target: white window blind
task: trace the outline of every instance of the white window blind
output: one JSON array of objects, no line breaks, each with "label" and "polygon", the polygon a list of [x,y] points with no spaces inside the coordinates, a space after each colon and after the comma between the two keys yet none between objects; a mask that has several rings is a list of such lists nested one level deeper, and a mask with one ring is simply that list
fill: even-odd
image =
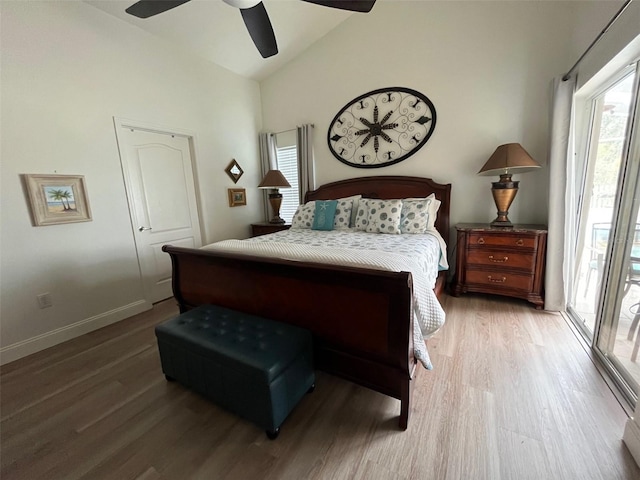
[{"label": "white window blind", "polygon": [[277,147],[277,158],[278,168],[282,173],[290,184],[292,188],[283,188],[279,190],[283,197],[280,211],[280,215],[287,223],[291,223],[292,219],[299,204],[299,177],[297,159],[297,148],[295,144],[291,146],[281,147]]}]

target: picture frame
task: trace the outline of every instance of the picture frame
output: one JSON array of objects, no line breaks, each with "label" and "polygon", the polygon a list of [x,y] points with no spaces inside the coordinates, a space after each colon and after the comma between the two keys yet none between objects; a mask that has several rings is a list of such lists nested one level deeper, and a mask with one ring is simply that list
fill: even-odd
[{"label": "picture frame", "polygon": [[235,159],[232,160],[225,170],[229,177],[233,180],[234,184],[236,184],[244,172],[243,170]]},{"label": "picture frame", "polygon": [[246,190],[243,188],[229,188],[228,191],[229,206],[234,207],[246,205]]},{"label": "picture frame", "polygon": [[37,226],[43,226],[81,222],[92,221],[91,213],[84,175],[56,175],[22,174],[28,196],[32,219],[32,225]]}]

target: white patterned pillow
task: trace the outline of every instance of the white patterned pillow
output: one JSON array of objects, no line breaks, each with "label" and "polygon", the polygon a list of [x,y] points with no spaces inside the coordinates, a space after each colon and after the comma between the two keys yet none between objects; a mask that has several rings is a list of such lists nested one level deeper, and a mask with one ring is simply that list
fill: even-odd
[{"label": "white patterned pillow", "polygon": [[403,202],[410,201],[417,201],[426,200],[430,201],[428,208],[429,217],[427,223],[426,231],[431,230],[436,230],[435,226],[435,222],[437,218],[437,213],[441,205],[441,201],[436,198],[434,192],[425,198],[407,198],[403,199]]},{"label": "white patterned pillow", "polygon": [[348,200],[352,200],[352,205],[351,216],[349,224],[350,227],[355,227],[358,210],[359,206],[359,202],[363,195],[353,195],[353,196],[341,198],[337,201]]},{"label": "white patterned pillow", "polygon": [[372,233],[401,234],[400,223],[402,208],[402,200],[381,200],[367,199],[368,212],[366,231]]},{"label": "white patterned pillow", "polygon": [[358,204],[356,216],[354,223],[355,229],[359,231],[366,231],[368,223],[368,216],[369,210],[368,203],[368,199],[363,199],[361,198]]},{"label": "white patterned pillow", "polygon": [[343,199],[338,199],[335,213],[334,222],[334,230],[342,230],[350,228],[352,210],[353,208],[353,198],[345,198]]},{"label": "white patterned pillow", "polygon": [[406,234],[425,233],[428,227],[430,217],[429,212],[432,201],[429,197],[424,199],[402,199],[402,208],[400,224],[400,229],[401,233]]},{"label": "white patterned pillow", "polygon": [[303,205],[300,205],[293,216],[291,228],[294,229],[310,229],[312,228],[315,212],[315,201],[310,201]]}]

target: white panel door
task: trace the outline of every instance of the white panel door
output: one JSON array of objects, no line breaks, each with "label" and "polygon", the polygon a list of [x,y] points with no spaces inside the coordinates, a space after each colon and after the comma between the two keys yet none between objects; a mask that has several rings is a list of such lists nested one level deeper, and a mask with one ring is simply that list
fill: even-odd
[{"label": "white panel door", "polygon": [[124,126],[119,133],[122,163],[144,290],[146,299],[154,303],[172,296],[171,283],[171,264],[169,255],[160,250],[164,244],[191,248],[202,246],[192,165],[192,155],[190,139],[185,136],[140,130]]}]

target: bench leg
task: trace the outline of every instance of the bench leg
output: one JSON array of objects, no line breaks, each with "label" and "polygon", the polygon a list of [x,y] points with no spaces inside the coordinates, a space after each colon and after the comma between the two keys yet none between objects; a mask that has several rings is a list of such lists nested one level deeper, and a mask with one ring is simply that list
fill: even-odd
[{"label": "bench leg", "polygon": [[266,434],[269,439],[272,440],[276,439],[278,436],[280,432],[280,427],[277,427],[276,429],[272,431],[270,430],[266,430]]},{"label": "bench leg", "polygon": [[412,383],[410,378],[408,378],[402,382],[401,389],[401,410],[399,420],[399,427],[401,430],[405,430],[408,428],[408,424],[410,407],[410,402],[412,391]]}]

